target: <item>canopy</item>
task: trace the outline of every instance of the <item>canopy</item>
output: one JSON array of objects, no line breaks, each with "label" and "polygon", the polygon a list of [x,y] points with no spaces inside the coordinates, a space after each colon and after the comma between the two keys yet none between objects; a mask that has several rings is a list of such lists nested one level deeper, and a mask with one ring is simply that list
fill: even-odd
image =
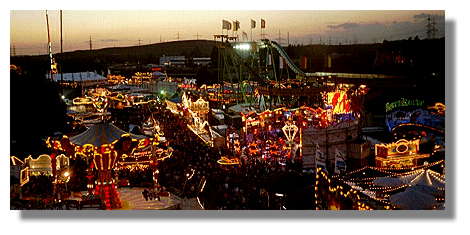
[{"label": "canopy", "polygon": [[[109,144],[118,139],[124,134],[128,134],[128,133],[120,129],[114,125],[110,123],[98,123],[90,127],[85,131],[77,135],[70,138],[70,141],[75,144],[82,146],[86,144],[91,144],[98,147],[104,144]],[[135,139],[143,139],[147,137],[143,136],[130,134],[131,137]]]}]

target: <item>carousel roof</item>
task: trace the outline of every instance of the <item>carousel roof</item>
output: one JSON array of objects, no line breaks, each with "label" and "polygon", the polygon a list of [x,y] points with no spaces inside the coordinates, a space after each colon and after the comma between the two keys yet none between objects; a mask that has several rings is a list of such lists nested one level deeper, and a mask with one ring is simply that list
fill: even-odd
[{"label": "carousel roof", "polygon": [[[109,144],[118,139],[124,134],[129,134],[110,123],[98,123],[90,127],[85,131],[77,135],[70,138],[71,142],[77,145],[91,144],[95,146],[100,146],[104,144]],[[131,133],[130,136],[135,139],[142,139],[147,138],[144,136],[136,135]]]}]

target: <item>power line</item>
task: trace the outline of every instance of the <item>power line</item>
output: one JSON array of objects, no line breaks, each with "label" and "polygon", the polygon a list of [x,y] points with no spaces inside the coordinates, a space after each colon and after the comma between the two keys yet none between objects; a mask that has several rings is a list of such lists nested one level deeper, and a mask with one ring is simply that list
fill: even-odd
[{"label": "power line", "polygon": [[199,36],[203,36],[204,35],[199,35],[199,33],[198,33],[195,35],[192,36],[196,36],[196,40],[199,40]]}]

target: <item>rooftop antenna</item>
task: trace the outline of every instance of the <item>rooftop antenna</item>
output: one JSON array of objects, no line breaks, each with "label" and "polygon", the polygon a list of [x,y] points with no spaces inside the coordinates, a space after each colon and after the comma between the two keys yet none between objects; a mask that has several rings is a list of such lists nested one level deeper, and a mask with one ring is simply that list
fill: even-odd
[{"label": "rooftop antenna", "polygon": [[290,41],[289,32],[287,32],[287,41],[288,47],[290,45]]},{"label": "rooftop antenna", "polygon": [[92,51],[92,39],[90,34],[89,43],[89,47],[90,49],[88,50]]},{"label": "rooftop antenna", "polygon": [[[63,27],[62,14],[62,10],[60,10],[60,49],[62,58],[63,60],[63,30],[61,29],[63,29],[62,25]],[[63,73],[62,69],[63,62],[60,67],[61,67],[60,69],[61,75],[61,85],[63,82]]]},{"label": "rooftop antenna", "polygon": [[46,9],[46,22],[47,26],[48,40],[48,51],[50,59],[50,79],[53,80],[53,71],[55,63],[54,62],[52,54],[52,49],[50,37],[50,31],[49,26],[48,13]]}]

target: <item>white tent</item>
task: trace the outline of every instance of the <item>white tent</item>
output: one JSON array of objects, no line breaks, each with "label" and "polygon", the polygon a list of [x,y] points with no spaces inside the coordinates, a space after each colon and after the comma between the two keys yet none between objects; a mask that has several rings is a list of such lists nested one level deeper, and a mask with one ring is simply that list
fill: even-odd
[{"label": "white tent", "polygon": [[[63,75],[59,74],[53,74],[53,79],[55,82],[60,81],[63,79],[63,81],[69,82],[73,82],[94,81],[103,81],[107,80],[107,78],[98,74],[94,72],[77,72],[73,73],[63,73]],[[49,79],[50,79],[50,73],[45,76]]]},{"label": "white tent", "polygon": [[402,192],[390,196],[390,202],[395,206],[401,209],[410,210],[416,210],[431,209],[438,204],[437,203],[435,197],[426,193],[414,189],[411,187]]}]

